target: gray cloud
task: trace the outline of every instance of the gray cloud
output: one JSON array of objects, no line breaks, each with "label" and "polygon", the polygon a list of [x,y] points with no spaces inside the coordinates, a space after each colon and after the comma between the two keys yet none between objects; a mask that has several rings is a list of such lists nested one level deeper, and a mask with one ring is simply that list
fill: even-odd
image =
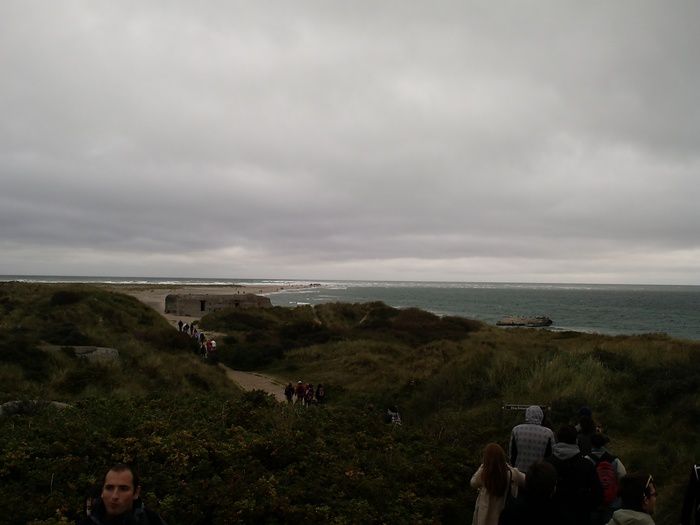
[{"label": "gray cloud", "polygon": [[0,8],[0,213],[0,273],[190,275],[243,277],[374,278],[700,283],[699,242],[693,226],[699,223],[700,113],[694,95],[700,91],[700,72],[693,54],[700,46],[700,35],[692,26],[700,14],[698,4],[686,0],[667,6],[652,2],[581,3],[541,1],[535,2],[341,3],[265,3],[211,2],[203,6],[185,2],[4,2]]}]

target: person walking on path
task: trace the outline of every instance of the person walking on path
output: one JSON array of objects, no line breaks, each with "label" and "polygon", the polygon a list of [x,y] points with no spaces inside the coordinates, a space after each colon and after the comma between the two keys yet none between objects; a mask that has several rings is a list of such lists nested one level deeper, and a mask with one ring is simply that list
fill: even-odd
[{"label": "person walking on path", "polygon": [[295,403],[297,404],[302,403],[304,402],[306,389],[305,385],[303,384],[301,380],[299,380],[296,387],[295,391],[296,399]]},{"label": "person walking on path", "polygon": [[556,493],[554,497],[554,502],[562,524],[573,525],[590,525],[592,511],[602,504],[602,488],[595,467],[591,461],[583,457],[576,443],[577,435],[575,427],[568,425],[563,425],[559,430],[557,434],[558,441],[553,447],[552,455],[545,459],[553,465],[557,471],[558,476]]},{"label": "person walking on path", "polygon": [[482,463],[472,477],[470,483],[472,488],[479,490],[472,520],[472,525],[498,525],[500,515],[504,508],[508,494],[517,497],[519,488],[525,484],[525,475],[516,468],[507,464],[505,452],[501,446],[495,443],[489,443],[484,450]]},{"label": "person walking on path", "polygon": [[325,389],[323,385],[324,384],[319,384],[316,390],[315,395],[316,400],[319,404],[323,402],[325,398]]},{"label": "person walking on path", "polygon": [[603,492],[602,504],[592,512],[591,525],[604,525],[610,520],[614,511],[620,507],[618,492],[620,480],[627,474],[626,469],[620,459],[610,453],[604,446],[610,441],[607,437],[599,433],[595,433],[591,438],[591,453],[585,457],[594,464]]},{"label": "person walking on path", "polygon": [[544,414],[540,406],[534,405],[527,408],[525,414],[525,423],[515,426],[512,431],[509,446],[510,463],[525,474],[532,464],[550,455],[555,439],[552,430],[542,425]]},{"label": "person walking on path", "polygon": [[285,388],[284,390],[284,394],[287,401],[290,405],[293,401],[294,389],[291,382],[289,382]]},{"label": "person walking on path", "polygon": [[652,517],[655,510],[657,495],[656,488],[652,475],[645,473],[629,474],[622,478],[620,485],[619,492],[622,508],[615,511],[612,518],[607,525],[656,525]]},{"label": "person walking on path", "polygon": [[558,520],[552,500],[556,492],[557,474],[556,469],[549,463],[545,461],[540,461],[531,465],[527,474],[523,494],[512,504],[506,505],[500,516],[499,525],[563,525]]}]

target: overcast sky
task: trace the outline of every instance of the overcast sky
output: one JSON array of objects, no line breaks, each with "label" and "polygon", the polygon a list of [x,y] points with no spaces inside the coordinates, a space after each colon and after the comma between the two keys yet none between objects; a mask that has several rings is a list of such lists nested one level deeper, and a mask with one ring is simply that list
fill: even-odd
[{"label": "overcast sky", "polygon": [[696,1],[399,1],[235,2],[2,0],[0,12],[0,274],[87,275],[261,278],[700,284],[700,3]]}]

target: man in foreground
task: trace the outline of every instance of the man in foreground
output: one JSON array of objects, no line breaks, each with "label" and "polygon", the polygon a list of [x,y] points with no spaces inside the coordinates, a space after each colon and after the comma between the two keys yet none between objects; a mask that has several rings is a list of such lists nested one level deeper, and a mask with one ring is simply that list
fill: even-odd
[{"label": "man in foreground", "polygon": [[142,502],[139,498],[141,488],[138,477],[130,467],[124,464],[117,464],[110,469],[104,477],[100,499],[81,525],[166,525],[157,513],[145,509]]},{"label": "man in foreground", "polygon": [[622,508],[614,512],[612,518],[607,525],[655,525],[652,516],[655,509],[657,492],[655,484],[651,475],[639,473],[625,475],[620,481],[619,492]]}]

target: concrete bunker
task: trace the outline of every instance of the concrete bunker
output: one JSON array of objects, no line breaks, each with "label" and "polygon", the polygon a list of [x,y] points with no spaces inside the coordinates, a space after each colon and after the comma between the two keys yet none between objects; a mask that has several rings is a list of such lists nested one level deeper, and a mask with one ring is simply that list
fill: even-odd
[{"label": "concrete bunker", "polygon": [[188,316],[201,316],[207,313],[227,308],[271,308],[272,304],[269,298],[253,294],[218,295],[214,294],[168,294],[165,299],[165,307],[164,312],[170,314]]}]

